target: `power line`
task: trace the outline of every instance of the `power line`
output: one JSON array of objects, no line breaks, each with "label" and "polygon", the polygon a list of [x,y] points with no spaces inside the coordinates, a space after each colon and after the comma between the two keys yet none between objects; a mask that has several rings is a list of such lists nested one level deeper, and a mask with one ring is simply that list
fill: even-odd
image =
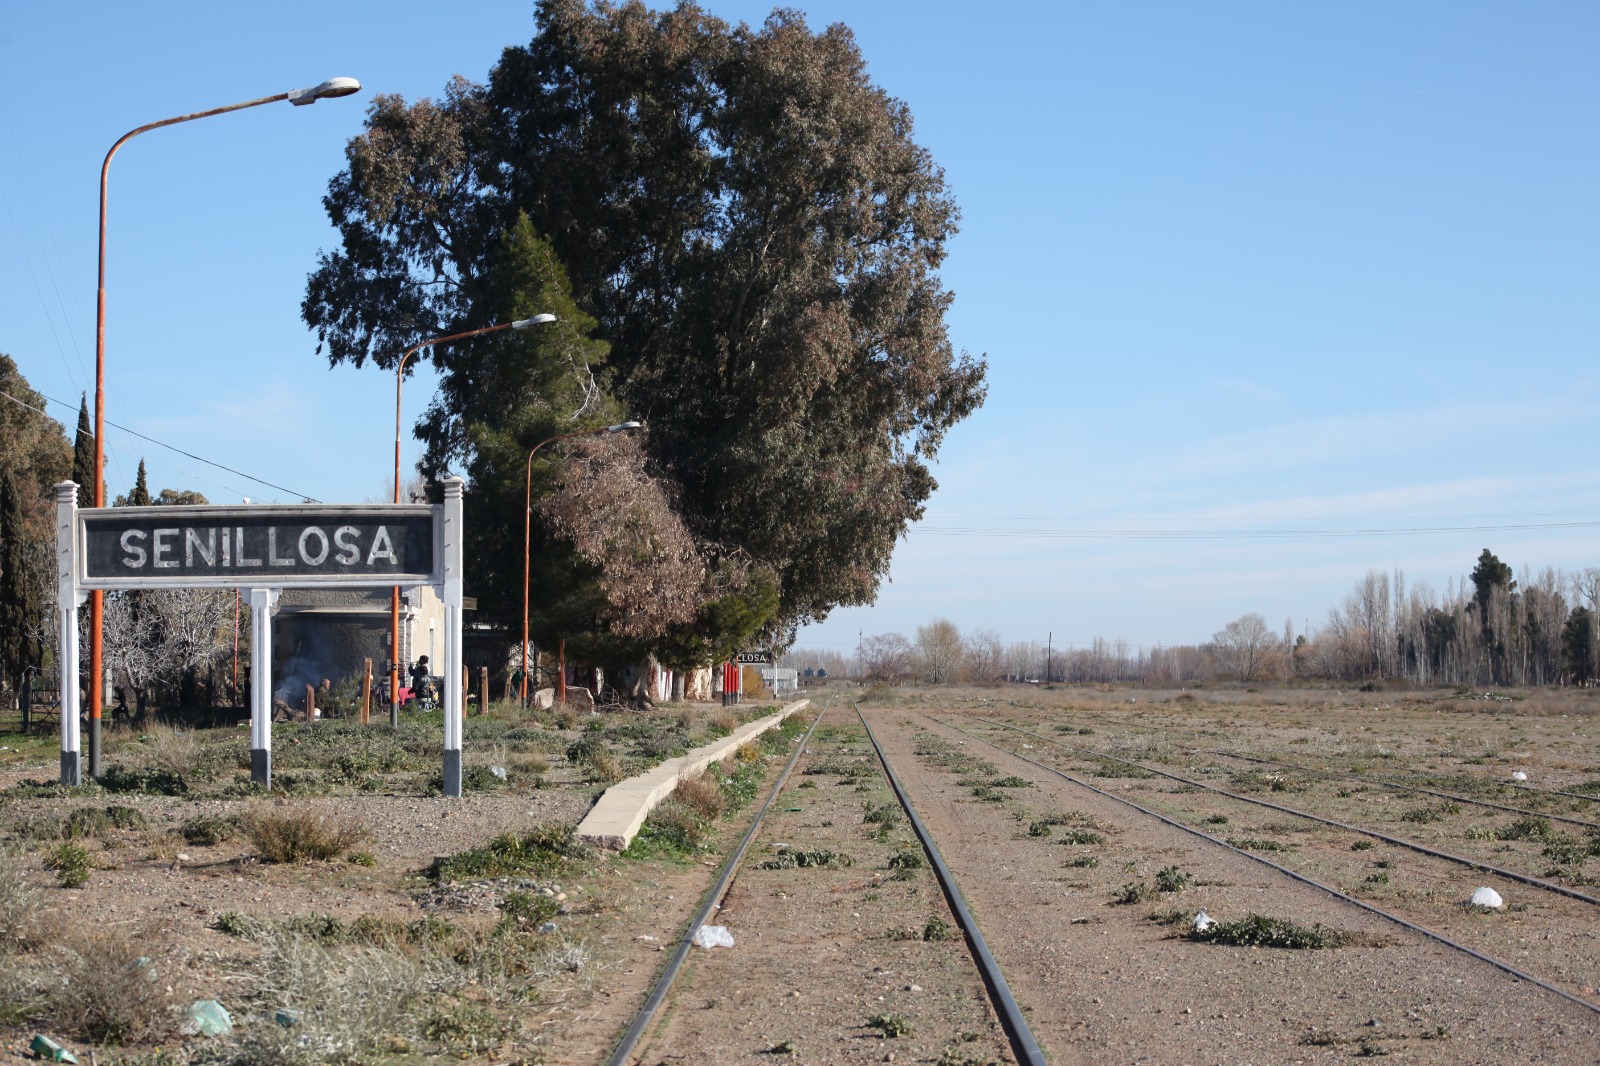
[{"label": "power line", "polygon": [[[106,424],[121,431],[189,458],[254,482],[313,503],[322,502],[302,493],[297,493],[284,487],[189,452],[107,420]],[[36,407],[1,390],[0,395],[24,407],[42,414],[66,428],[66,424],[55,419],[44,410]],[[42,393],[39,394],[48,401],[69,409],[71,405]],[[207,481],[214,485],[236,495],[244,495],[232,487]]]}]

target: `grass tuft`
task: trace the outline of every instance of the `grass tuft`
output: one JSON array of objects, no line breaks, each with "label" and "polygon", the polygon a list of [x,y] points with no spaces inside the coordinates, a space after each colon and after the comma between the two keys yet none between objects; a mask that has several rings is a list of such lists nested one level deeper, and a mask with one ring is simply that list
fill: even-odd
[{"label": "grass tuft", "polygon": [[367,839],[369,832],[360,824],[308,809],[291,809],[284,811],[257,811],[248,813],[240,819],[241,830],[264,862],[286,864],[333,860],[342,856]]}]

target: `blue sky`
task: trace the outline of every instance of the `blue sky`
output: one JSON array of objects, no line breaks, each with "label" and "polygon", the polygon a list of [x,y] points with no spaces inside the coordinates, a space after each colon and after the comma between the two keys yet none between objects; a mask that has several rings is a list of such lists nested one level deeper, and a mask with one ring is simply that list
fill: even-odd
[{"label": "blue sky", "polygon": [[[849,648],[859,632],[912,631],[936,615],[1013,640],[1194,642],[1246,611],[1314,626],[1366,570],[1395,568],[1441,589],[1488,546],[1513,566],[1600,566],[1596,402],[1600,387],[1600,6],[1592,3],[1017,3],[884,2],[800,4],[815,28],[839,20],[853,27],[874,79],[907,103],[964,210],[943,276],[958,296],[948,322],[956,346],[990,359],[990,402],[947,438],[927,519],[900,546],[877,606],[843,611],[802,633],[802,644]],[[319,200],[375,92],[436,96],[453,73],[482,80],[502,49],[532,36],[531,3],[474,2],[449,9],[403,1],[273,9],[211,4],[8,3],[0,16],[0,343],[39,390],[72,404],[92,383],[97,182],[104,153],[123,132],[150,121],[350,75],[366,84],[361,96],[294,109],[282,103],[141,135],[111,165],[107,354],[109,419],[288,489],[279,492],[117,433],[110,434],[109,490],[124,492],[142,455],[156,487],[198,488],[218,503],[241,497],[358,501],[388,497],[394,380],[380,371],[328,370],[298,313],[316,251],[336,245]],[[761,20],[771,5],[713,0],[705,6],[728,20]],[[407,380],[408,421],[432,391],[426,375]],[[1329,535],[1425,528],[1444,533]]]}]

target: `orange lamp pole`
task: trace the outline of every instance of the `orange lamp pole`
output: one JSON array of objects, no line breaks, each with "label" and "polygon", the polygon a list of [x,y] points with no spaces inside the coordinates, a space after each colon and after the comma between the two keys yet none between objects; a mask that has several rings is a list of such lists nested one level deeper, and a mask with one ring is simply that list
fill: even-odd
[{"label": "orange lamp pole", "polygon": [[[397,364],[396,377],[396,423],[394,457],[394,486],[393,503],[401,503],[402,391],[404,369],[411,356],[423,348],[446,342],[507,330],[522,331],[535,325],[555,322],[555,315],[539,314],[530,318],[432,338],[405,350]],[[392,589],[391,610],[391,648],[389,678],[391,726],[398,726],[399,706],[400,612],[401,589],[397,586]]]},{"label": "orange lamp pole", "polygon": [[[193,120],[286,100],[297,106],[312,104],[318,99],[348,96],[360,90],[360,83],[354,78],[340,77],[327,80],[312,88],[301,89],[167,119],[139,127],[125,134],[114,143],[103,162],[100,189],[98,286],[97,293],[95,417],[94,438],[94,507],[105,507],[104,460],[105,374],[104,351],[107,193],[109,169],[112,159],[123,144],[140,133]],[[101,746],[103,651],[103,591],[93,590],[90,603],[90,674],[89,691],[90,733],[90,776],[98,776]]]},{"label": "orange lamp pole", "polygon": [[529,664],[528,657],[529,635],[529,611],[531,579],[531,466],[534,455],[545,445],[570,438],[620,432],[640,428],[642,424],[636,420],[616,425],[567,433],[548,438],[537,443],[528,453],[525,500],[525,551],[524,566],[522,636],[522,657],[520,702],[525,708],[528,698]]}]

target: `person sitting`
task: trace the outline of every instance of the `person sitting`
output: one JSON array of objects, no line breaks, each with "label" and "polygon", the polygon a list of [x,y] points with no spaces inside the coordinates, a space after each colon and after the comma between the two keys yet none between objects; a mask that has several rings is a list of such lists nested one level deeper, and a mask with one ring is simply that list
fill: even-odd
[{"label": "person sitting", "polygon": [[428,656],[422,655],[411,669],[411,689],[416,698],[420,700],[429,698],[431,688]]}]

